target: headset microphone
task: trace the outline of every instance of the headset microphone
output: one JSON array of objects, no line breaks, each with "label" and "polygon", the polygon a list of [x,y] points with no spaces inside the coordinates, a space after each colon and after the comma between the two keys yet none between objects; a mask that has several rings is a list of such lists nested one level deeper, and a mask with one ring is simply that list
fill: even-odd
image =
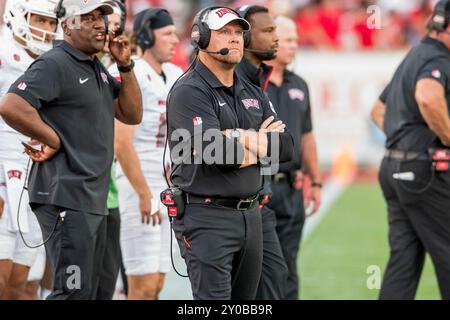
[{"label": "headset microphone", "polygon": [[229,49],[227,48],[223,48],[218,51],[210,51],[202,49],[199,49],[200,51],[205,52],[210,54],[214,54],[227,55],[229,53]]}]

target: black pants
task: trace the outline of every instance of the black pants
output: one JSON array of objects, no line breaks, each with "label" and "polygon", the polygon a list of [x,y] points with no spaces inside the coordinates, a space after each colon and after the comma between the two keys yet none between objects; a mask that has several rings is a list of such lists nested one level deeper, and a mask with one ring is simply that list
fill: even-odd
[{"label": "black pants", "polygon": [[[414,161],[404,162],[385,158],[382,162],[379,176],[380,182],[388,208],[390,256],[384,276],[379,299],[414,299],[424,263],[425,253],[429,253],[435,268],[441,295],[443,299],[450,299],[450,172],[436,173],[433,178],[430,161]],[[401,172],[413,172],[415,176],[414,181],[401,181],[393,178],[393,174]],[[433,181],[425,191],[419,192],[426,187],[429,181]]]},{"label": "black pants", "polygon": [[302,233],[305,220],[305,213],[302,190],[296,190],[291,187],[288,181],[283,182],[274,182],[271,184],[272,190],[271,202],[267,205],[276,213],[276,230],[288,271],[288,277],[284,293],[282,299],[291,300],[299,300],[299,280],[297,264],[297,260],[299,252]]},{"label": "black pants", "polygon": [[99,300],[111,300],[113,297],[118,276],[122,260],[120,244],[120,215],[118,207],[112,209],[108,209],[107,224],[106,246],[104,256],[102,269],[100,275],[100,279],[96,299]]},{"label": "black pants", "polygon": [[214,205],[192,204],[186,206],[184,218],[174,221],[173,226],[181,253],[186,263],[194,300],[250,300],[255,298],[257,286],[260,278],[262,257],[262,231],[260,210],[257,206],[251,209],[242,211]]},{"label": "black pants", "polygon": [[[51,236],[45,247],[54,272],[53,292],[46,298],[50,300],[83,299],[95,299],[99,282],[99,276],[102,265],[106,239],[106,216],[98,215],[65,209],[51,205],[33,205],[33,209],[41,228],[44,240]],[[60,218],[61,212],[65,212],[64,219]]]},{"label": "black pants", "polygon": [[283,254],[279,239],[276,230],[276,219],[274,211],[265,206],[262,210],[263,240],[263,257],[261,278],[258,287],[256,299],[261,300],[279,300],[284,298],[284,293],[286,289],[286,283],[288,275],[288,269]]}]

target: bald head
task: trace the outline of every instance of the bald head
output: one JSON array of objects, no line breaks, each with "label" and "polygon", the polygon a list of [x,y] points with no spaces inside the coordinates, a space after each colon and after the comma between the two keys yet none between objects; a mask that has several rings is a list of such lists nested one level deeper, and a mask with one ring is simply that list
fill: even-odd
[{"label": "bald head", "polygon": [[282,29],[280,28],[294,30],[296,31],[297,27],[295,21],[290,18],[283,16],[276,16],[275,18],[275,22],[277,26],[277,29]]}]

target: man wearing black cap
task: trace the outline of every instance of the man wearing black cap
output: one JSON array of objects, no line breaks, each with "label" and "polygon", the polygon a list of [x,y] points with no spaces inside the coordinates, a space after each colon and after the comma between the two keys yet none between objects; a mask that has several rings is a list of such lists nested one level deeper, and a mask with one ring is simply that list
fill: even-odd
[{"label": "man wearing black cap", "polygon": [[450,91],[450,1],[443,0],[438,2],[428,25],[428,34],[419,45],[411,50],[396,71],[392,79],[372,109],[372,117],[378,127],[384,131],[387,139],[385,155],[380,168],[380,182],[388,208],[390,256],[381,287],[379,299],[414,299],[424,263],[426,252],[430,255],[435,268],[442,299],[450,299],[450,168],[450,120],[449,113]]},{"label": "man wearing black cap", "polygon": [[[121,244],[123,259],[129,287],[128,299],[155,299],[163,287],[165,274],[171,270],[170,249],[170,226],[165,206],[161,205],[159,195],[166,187],[163,171],[164,149],[166,142],[166,101],[168,92],[178,77],[182,74],[182,70],[169,62],[175,53],[175,48],[179,42],[173,21],[167,10],[160,8],[151,8],[140,12],[134,19],[134,31],[138,45],[143,53],[141,57],[133,57],[136,67],[136,75],[142,94],[142,102],[144,109],[143,121],[140,125],[130,126],[116,121],[115,150],[118,161],[116,172],[120,211],[122,223],[121,228]],[[113,76],[120,76],[116,64],[109,69]]]},{"label": "man wearing black cap", "polygon": [[182,255],[186,262],[194,299],[254,299],[260,277],[262,258],[262,230],[259,206],[259,193],[263,186],[262,167],[281,161],[288,161],[292,157],[292,136],[284,130],[284,124],[276,119],[267,99],[258,87],[237,77],[234,70],[243,57],[243,33],[251,28],[249,23],[230,8],[214,7],[204,9],[196,16],[191,33],[191,41],[198,51],[197,59],[192,69],[174,85],[169,95],[167,108],[171,155],[173,164],[172,171],[172,182],[184,192],[185,207],[184,215],[173,221],[173,226]]},{"label": "man wearing black cap", "polygon": [[99,274],[104,252],[107,207],[106,202],[111,163],[113,156],[114,128],[114,117],[125,123],[136,124],[142,120],[142,107],[139,88],[134,75],[128,39],[123,36],[116,37],[111,33],[110,51],[120,66],[122,82],[121,86],[107,71],[95,56],[104,46],[106,38],[106,29],[104,16],[113,12],[112,7],[101,0],[80,1],[76,0],[66,0],[59,3],[56,16],[61,20],[65,41],[37,59],[24,74],[14,83],[0,106],[0,114],[9,125],[25,135],[34,138],[31,142],[24,144],[26,152],[34,162],[31,170],[28,188],[31,206],[40,224],[47,252],[55,274],[53,292],[47,299],[93,299],[96,295]]}]

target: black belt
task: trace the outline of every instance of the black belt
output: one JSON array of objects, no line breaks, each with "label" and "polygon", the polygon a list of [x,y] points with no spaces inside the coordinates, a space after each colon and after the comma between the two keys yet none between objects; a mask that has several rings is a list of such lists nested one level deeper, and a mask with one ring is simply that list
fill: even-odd
[{"label": "black belt", "polygon": [[425,154],[426,153],[412,152],[407,152],[399,150],[392,150],[386,149],[384,155],[385,157],[390,159],[401,160],[428,160],[430,159],[429,155]]},{"label": "black belt", "polygon": [[240,210],[247,210],[258,204],[259,204],[259,195],[258,195],[244,199],[220,198],[205,197],[190,195],[192,194],[186,194],[186,204],[214,204],[235,209]]},{"label": "black belt", "polygon": [[273,181],[277,183],[288,182],[289,182],[290,179],[288,174],[281,172],[279,172],[272,176]]}]

